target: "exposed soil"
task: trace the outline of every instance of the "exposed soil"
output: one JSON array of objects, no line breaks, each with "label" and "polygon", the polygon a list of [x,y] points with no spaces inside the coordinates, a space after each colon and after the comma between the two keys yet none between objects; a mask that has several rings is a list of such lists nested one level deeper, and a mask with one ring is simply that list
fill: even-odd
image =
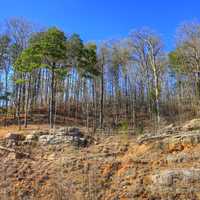
[{"label": "exposed soil", "polygon": [[[30,158],[16,158],[16,154],[0,150],[0,200],[26,200],[38,199],[43,200],[58,200],[67,199],[71,200],[75,199],[79,200],[105,200],[164,199],[180,199],[193,200],[200,199],[200,142],[199,138],[200,134],[198,131],[185,130],[184,135],[186,135],[183,140],[173,136],[163,139],[157,139],[138,144],[137,136],[129,136],[124,134],[118,135],[103,135],[95,136],[95,142],[86,148],[79,148],[75,147],[70,144],[48,145],[42,145],[37,143],[18,146],[17,149],[30,154]],[[26,130],[27,133],[39,127],[33,125],[30,130]],[[1,131],[2,136],[7,132]],[[4,139],[0,140],[4,146]],[[47,128],[41,125],[40,129]],[[14,130],[13,126],[10,130]]]}]

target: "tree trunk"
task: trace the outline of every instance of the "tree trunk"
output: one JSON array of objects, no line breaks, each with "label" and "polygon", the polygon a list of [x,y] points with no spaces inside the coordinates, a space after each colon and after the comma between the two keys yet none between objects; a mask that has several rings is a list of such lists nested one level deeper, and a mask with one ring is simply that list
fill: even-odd
[{"label": "tree trunk", "polygon": [[6,105],[4,106],[6,106],[5,121],[4,127],[5,125],[7,128],[7,123],[8,111],[8,71],[6,67],[5,72],[5,91],[6,101]]},{"label": "tree trunk", "polygon": [[50,108],[50,128],[53,128],[54,126],[54,121],[55,105],[55,97],[54,90],[55,74],[55,64],[53,64],[52,69],[51,84],[51,93]]},{"label": "tree trunk", "polygon": [[157,66],[153,65],[154,82],[155,92],[155,98],[156,112],[157,123],[159,126],[160,120],[160,114],[159,99],[159,90],[158,81],[158,77],[156,67]]},{"label": "tree trunk", "polygon": [[104,109],[103,111],[104,103],[104,73],[103,66],[102,64],[102,68],[101,72],[102,70],[101,79],[101,90],[100,105],[100,128],[102,129],[103,128],[104,118]]},{"label": "tree trunk", "polygon": [[24,127],[27,128],[27,126],[28,122],[27,124],[28,115],[29,103],[30,91],[31,75],[29,78],[28,84],[28,88],[26,85],[26,93],[25,104],[25,108],[24,123]]},{"label": "tree trunk", "polygon": [[20,84],[18,91],[17,107],[17,109],[16,111],[18,112],[16,113],[17,115],[18,127],[20,131],[21,129],[21,121],[20,117],[21,103],[21,93],[22,87]]}]

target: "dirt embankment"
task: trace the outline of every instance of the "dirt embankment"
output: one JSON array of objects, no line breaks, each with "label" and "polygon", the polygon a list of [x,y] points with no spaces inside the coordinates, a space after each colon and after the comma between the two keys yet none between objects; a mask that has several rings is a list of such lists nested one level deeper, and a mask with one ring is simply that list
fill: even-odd
[{"label": "dirt embankment", "polygon": [[[73,145],[67,140],[63,143],[59,143],[59,133],[55,143],[40,143],[40,139],[36,139],[36,137],[29,137],[30,143],[24,142],[16,145],[10,144],[9,148],[13,148],[18,151],[28,153],[30,157],[16,157],[16,153],[0,150],[0,199],[5,200],[20,199],[62,200],[60,199],[81,200],[112,200],[163,199],[178,199],[195,200],[200,198],[200,132],[197,124],[193,125],[194,121],[184,125],[183,128],[170,126],[156,134],[149,134],[139,137],[123,135],[105,136],[96,136],[92,142],[84,148],[79,146]],[[42,136],[41,130],[33,133]],[[3,138],[1,145],[8,145]]]}]

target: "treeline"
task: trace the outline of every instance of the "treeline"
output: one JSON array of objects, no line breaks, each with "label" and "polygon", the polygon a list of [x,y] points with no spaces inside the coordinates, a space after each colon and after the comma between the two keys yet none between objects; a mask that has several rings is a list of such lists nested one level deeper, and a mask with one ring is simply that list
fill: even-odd
[{"label": "treeline", "polygon": [[0,42],[0,82],[0,98],[1,112],[4,125],[8,125],[10,114],[18,122],[19,128],[22,124],[27,128],[28,118],[37,113],[45,113],[52,128],[56,122],[58,117],[71,118],[76,122],[81,121],[86,127],[101,128],[107,127],[118,128],[142,128],[147,123],[152,124],[156,127],[164,121],[182,120],[198,115],[200,92],[200,23],[183,23],[178,29],[176,39],[176,48],[171,52],[165,52],[162,38],[155,32],[146,28],[136,30],[123,39],[107,41],[97,45],[93,43],[84,43],[78,34],[68,34],[55,27],[47,28],[40,28],[22,18],[13,18],[6,21],[1,27]]}]

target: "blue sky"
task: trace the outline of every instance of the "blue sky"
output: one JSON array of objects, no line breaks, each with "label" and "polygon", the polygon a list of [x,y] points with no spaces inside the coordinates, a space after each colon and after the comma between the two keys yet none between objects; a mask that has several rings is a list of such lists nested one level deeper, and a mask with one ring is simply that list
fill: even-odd
[{"label": "blue sky", "polygon": [[200,20],[200,1],[196,0],[120,0],[5,0],[1,2],[0,17],[0,21],[14,16],[18,16],[26,18],[34,23],[46,26],[51,26],[55,25],[61,28],[68,33],[77,32],[86,41],[99,41],[127,36],[130,31],[144,26],[148,26],[159,33],[163,39],[167,50],[173,48],[174,35],[176,31],[177,26],[181,24],[182,21],[196,20]]}]

